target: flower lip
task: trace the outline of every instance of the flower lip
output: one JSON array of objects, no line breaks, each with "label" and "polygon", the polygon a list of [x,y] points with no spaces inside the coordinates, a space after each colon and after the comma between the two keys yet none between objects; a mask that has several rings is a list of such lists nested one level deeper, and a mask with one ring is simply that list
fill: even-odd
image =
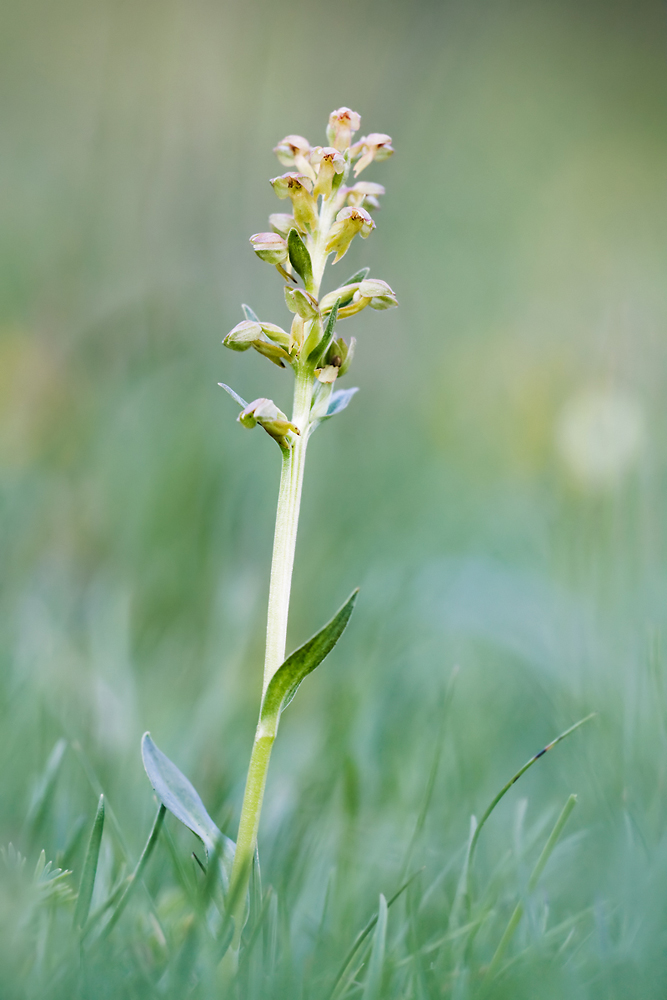
[{"label": "flower lip", "polygon": [[297,172],[287,172],[283,174],[271,179],[270,182],[279,198],[283,199],[290,196],[291,193],[295,193],[302,189],[310,193],[312,192],[313,182],[311,178],[305,174]]}]

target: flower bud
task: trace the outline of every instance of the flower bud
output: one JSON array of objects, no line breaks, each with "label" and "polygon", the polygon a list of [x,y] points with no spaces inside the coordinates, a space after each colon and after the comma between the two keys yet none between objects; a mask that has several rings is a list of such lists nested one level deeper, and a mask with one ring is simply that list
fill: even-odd
[{"label": "flower bud", "polygon": [[387,159],[393,154],[394,150],[391,144],[392,140],[389,135],[378,133],[371,133],[355,144],[350,151],[351,158],[360,157],[354,168],[354,176],[356,177],[374,160],[381,161]]},{"label": "flower bud", "polygon": [[326,356],[326,366],[330,365],[338,368],[338,376],[341,377],[347,373],[353,358],[356,345],[356,340],[353,336],[348,343],[342,338],[332,341]]},{"label": "flower bud", "polygon": [[287,419],[286,415],[280,411],[272,400],[265,398],[259,398],[247,405],[238,416],[238,421],[245,427],[251,429],[258,424],[283,447],[288,447],[289,442],[286,436],[289,432],[300,434],[299,429]]},{"label": "flower bud", "polygon": [[260,321],[260,324],[262,332],[275,343],[287,348],[290,340],[289,334],[280,327],[274,324]]},{"label": "flower bud", "polygon": [[275,213],[270,215],[268,220],[274,231],[286,239],[291,228],[297,228],[293,215],[285,213]]},{"label": "flower bud", "polygon": [[289,166],[295,165],[299,171],[315,181],[315,172],[309,161],[309,156],[311,149],[309,142],[303,136],[295,135],[288,135],[273,149],[282,164]]},{"label": "flower bud", "polygon": [[335,175],[344,173],[345,167],[345,159],[339,151],[332,147],[315,147],[311,153],[311,163],[318,168],[317,179],[313,193],[316,199],[320,194],[327,198],[332,194],[332,183]]},{"label": "flower bud", "polygon": [[262,332],[260,324],[252,321],[245,320],[236,325],[226,336],[222,342],[224,346],[236,351],[245,351],[252,347],[254,342],[262,338]]},{"label": "flower bud", "polygon": [[261,324],[255,321],[245,320],[238,324],[222,341],[223,345],[235,351],[244,351],[253,348],[261,354],[266,357],[279,367],[284,367],[284,360],[291,361],[289,353],[283,348],[289,345],[289,338],[279,327],[275,327],[286,339],[284,346],[271,342],[264,337],[263,326],[271,328],[273,324]]},{"label": "flower bud", "polygon": [[359,286],[359,282],[342,286],[323,296],[319,303],[321,315],[324,315],[330,312],[336,302],[340,299],[340,304],[341,308],[348,304],[352,299]]},{"label": "flower bud", "polygon": [[346,201],[348,205],[359,207],[368,205],[375,208],[379,207],[378,197],[385,194],[385,189],[382,185],[371,182],[358,182],[351,188],[347,190]]},{"label": "flower bud", "polygon": [[290,172],[274,178],[270,181],[279,199],[291,198],[296,228],[312,231],[317,229],[318,219],[316,203],[312,193],[313,183],[311,178],[302,173]]},{"label": "flower bud", "polygon": [[348,207],[339,212],[334,223],[331,227],[325,249],[325,253],[336,252],[334,263],[338,262],[348,250],[352,240],[358,232],[365,239],[375,227],[375,224],[367,211],[362,208]]},{"label": "flower bud", "polygon": [[330,145],[341,151],[346,151],[350,146],[352,135],[359,130],[361,120],[359,114],[346,107],[343,107],[331,113],[327,130],[327,138]]},{"label": "flower bud", "polygon": [[360,283],[359,290],[360,297],[368,298],[370,307],[377,310],[383,310],[397,306],[398,302],[395,294],[387,283],[379,279],[365,279]]},{"label": "flower bud", "polygon": [[302,289],[285,286],[285,298],[288,309],[292,312],[297,314],[306,320],[311,320],[319,317],[319,312],[317,300],[309,293]]},{"label": "flower bud", "polygon": [[274,265],[281,264],[285,262],[288,258],[288,250],[286,241],[283,237],[276,233],[259,233],[251,236],[250,241],[254,251],[260,259]]}]

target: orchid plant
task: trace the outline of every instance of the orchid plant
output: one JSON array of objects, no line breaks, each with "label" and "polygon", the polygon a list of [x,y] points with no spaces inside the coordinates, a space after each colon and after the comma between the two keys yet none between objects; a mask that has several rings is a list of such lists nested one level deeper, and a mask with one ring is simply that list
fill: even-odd
[{"label": "orchid plant", "polygon": [[210,864],[217,862],[220,871],[231,956],[238,954],[247,907],[247,890],[254,857],[269,763],[282,712],[294,696],[303,678],[320,664],[340,638],[351,616],[356,590],[326,626],[289,656],[285,655],[291,585],[308,439],[319,425],[346,409],[357,388],[338,388],[338,380],[346,376],[354,357],[355,339],[338,336],[337,324],[369,307],[382,311],[397,305],[395,294],[386,281],[370,278],[366,267],[330,291],[322,295],[323,273],[332,254],[336,265],[346,254],[356,234],[366,239],[376,227],[372,215],[384,190],[381,184],[356,179],[371,163],[387,159],[393,152],[390,136],[373,132],[354,142],[361,116],[344,106],[330,114],[326,146],[313,146],[301,135],[287,135],[273,150],[288,171],[270,180],[277,197],[291,202],[291,212],[270,215],[271,231],[253,234],[249,240],[258,258],[274,266],[285,283],[285,303],[292,317],[288,330],[259,318],[248,305],[243,306],[244,319],[225,336],[223,345],[238,352],[253,349],[279,367],[294,370],[293,410],[290,418],[270,399],[261,397],[248,403],[226,384],[219,383],[239,405],[238,423],[247,428],[261,427],[277,442],[282,460],[270,580],[262,697],[243,801],[236,844],[222,835],[210,818],[193,786],[145,733],[142,746],[144,764],[160,803],[156,827],[168,809],[203,841]]}]

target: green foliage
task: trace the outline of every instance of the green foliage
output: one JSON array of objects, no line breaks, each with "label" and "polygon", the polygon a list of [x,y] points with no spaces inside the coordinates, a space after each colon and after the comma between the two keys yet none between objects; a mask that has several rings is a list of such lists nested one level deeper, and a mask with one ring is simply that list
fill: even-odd
[{"label": "green foliage", "polygon": [[94,887],[104,826],[104,817],[105,813],[104,796],[100,795],[98,806],[93,825],[83,866],[74,918],[75,927],[83,928],[88,918]]},{"label": "green foliage", "polygon": [[275,733],[281,713],[291,702],[304,678],[318,667],[335,646],[348,625],[359,590],[355,590],[336,614],[320,631],[291,654],[278,669],[269,683],[263,699],[260,714],[260,724]]}]

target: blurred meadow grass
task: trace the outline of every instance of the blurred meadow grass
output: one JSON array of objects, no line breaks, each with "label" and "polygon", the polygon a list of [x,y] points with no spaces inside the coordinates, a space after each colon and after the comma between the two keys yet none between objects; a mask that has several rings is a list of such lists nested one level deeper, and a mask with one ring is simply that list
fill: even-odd
[{"label": "blurred meadow grass", "polygon": [[[286,374],[220,348],[245,303],[283,324],[282,289],[246,243],[277,207],[266,178],[279,171],[270,148],[288,132],[319,142],[328,111],[345,103],[362,113],[362,129],[391,132],[398,153],[381,171],[387,193],[375,236],[351,250],[339,278],[366,262],[396,289],[402,307],[380,318],[363,313],[353,382],[362,388],[347,413],[322,429],[311,448],[293,593],[290,645],[295,647],[358,584],[362,594],[348,635],[288,711],[272,763],[260,841],[266,902],[260,939],[244,972],[243,997],[326,997],[353,937],[413,869],[424,870],[388,914],[383,997],[536,997],[637,998],[664,997],[666,979],[667,811],[665,460],[665,29],[662,6],[653,2],[346,3],[323,5],[156,0],[7,0],[0,29],[0,534],[2,541],[0,728],[0,843],[14,845],[32,872],[41,850],[77,883],[100,789],[121,831],[107,821],[93,906],[100,905],[126,859],[131,870],[151,825],[154,803],[138,752],[145,729],[193,780],[222,831],[234,837],[258,697],[278,461],[268,437],[243,431],[217,381],[289,404]],[[138,996],[218,996],[210,967],[187,958],[188,911],[168,849],[160,844],[139,894],[106,944],[77,972],[67,931],[9,866],[0,881],[2,998]],[[521,778],[490,819],[475,859],[473,917],[482,923],[464,956],[445,937],[471,819],[530,755],[590,710],[599,715]],[[495,980],[482,978],[554,821],[572,791],[579,801]],[[168,817],[165,827],[185,868],[195,842]],[[424,828],[410,846],[440,741],[441,754]],[[363,969],[348,995],[371,998],[375,985]],[[459,669],[443,724],[445,692],[455,664]]]}]

